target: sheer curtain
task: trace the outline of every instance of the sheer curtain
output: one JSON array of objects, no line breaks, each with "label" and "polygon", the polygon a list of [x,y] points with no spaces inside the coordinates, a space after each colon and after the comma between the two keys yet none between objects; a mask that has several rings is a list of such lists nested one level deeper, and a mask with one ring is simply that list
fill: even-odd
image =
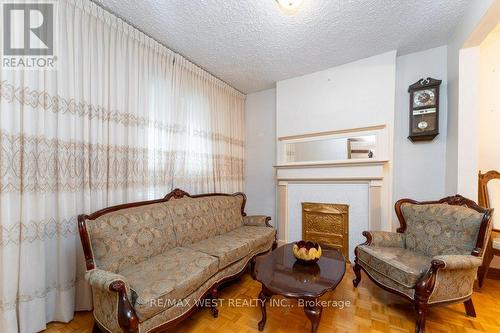
[{"label": "sheer curtain", "polygon": [[87,0],[59,0],[57,4],[57,70],[0,70],[0,332],[34,332],[44,329],[46,321],[70,321],[75,309],[91,309],[90,291],[81,277],[84,268],[75,217],[114,204],[162,196],[176,186],[195,193],[217,191],[230,192],[243,190],[244,136],[244,95]]},{"label": "sheer curtain", "polygon": [[[229,192],[243,188],[244,156],[244,99],[234,97],[234,90],[180,56],[175,55],[173,93],[174,109],[172,123],[177,124],[168,150],[175,152],[173,160],[173,178],[174,186],[186,188],[193,192]],[[183,145],[186,149],[179,150]]]}]

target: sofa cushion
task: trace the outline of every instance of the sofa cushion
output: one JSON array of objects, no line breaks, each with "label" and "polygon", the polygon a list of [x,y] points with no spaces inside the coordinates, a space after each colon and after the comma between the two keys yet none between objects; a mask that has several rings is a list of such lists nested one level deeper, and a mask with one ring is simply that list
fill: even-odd
[{"label": "sofa cushion", "polygon": [[228,235],[220,235],[188,245],[188,247],[196,251],[202,252],[215,257],[218,258],[218,266],[219,270],[222,269],[235,262],[247,255],[250,250],[249,244],[247,240]]},{"label": "sofa cushion", "polygon": [[364,268],[366,273],[372,278],[387,288],[397,291],[406,295],[412,299],[414,299],[415,289],[413,288],[409,288],[389,278],[384,275],[379,273],[375,270],[368,266],[361,264]]},{"label": "sofa cushion", "polygon": [[185,247],[176,247],[161,254],[132,266],[126,268],[118,273],[125,277],[129,284],[131,289],[135,295],[132,301],[135,309],[138,313],[141,321],[151,317],[157,313],[176,305],[172,301],[183,299],[201,286],[201,285],[218,271],[218,262],[217,258],[211,256]]},{"label": "sofa cushion", "polygon": [[418,204],[404,203],[401,208],[404,217],[407,225],[406,233],[406,248],[419,252],[424,255],[431,256],[455,254],[465,255],[470,254],[475,246],[482,219],[484,214],[478,212],[467,207],[444,204]]},{"label": "sofa cushion", "polygon": [[176,240],[172,222],[168,213],[163,204],[158,203],[124,209],[103,215],[94,220],[87,220],[86,225],[90,238],[95,261],[98,268],[116,273],[120,270],[155,256],[176,246]]},{"label": "sofa cushion", "polygon": [[432,258],[425,256],[413,251],[401,248],[369,246],[362,245],[357,247],[357,258],[362,262],[362,266],[366,265],[379,273],[408,288],[413,288],[416,284],[419,278],[425,274],[430,267]]},{"label": "sofa cushion", "polygon": [[243,200],[243,196],[239,195],[235,196],[228,196],[216,195],[214,196],[199,197],[197,198],[186,197],[179,199],[172,199],[164,204],[171,216],[177,240],[177,246],[184,246],[219,235],[243,225],[242,221],[241,208]]},{"label": "sofa cushion", "polygon": [[[180,317],[189,311],[192,306],[197,304],[198,301],[212,285],[232,276],[236,275],[243,270],[250,260],[255,252],[253,252],[222,270],[221,270],[209,279],[199,288],[186,298],[179,302],[178,306],[171,307],[151,318],[141,323],[139,330],[141,332],[149,332],[166,322]],[[212,332],[227,331],[223,329],[216,330],[221,327],[219,326],[213,329],[207,328],[205,330],[201,329],[197,331],[206,332]],[[174,328],[166,332],[183,332],[188,331],[187,329],[183,330]],[[217,321],[210,320],[210,327],[217,325]],[[264,249],[254,249],[258,252],[264,251]]]},{"label": "sofa cushion", "polygon": [[241,210],[243,202],[243,195],[236,195],[234,196],[214,196],[210,197],[210,203],[213,208],[213,212],[216,224],[217,230],[217,235],[221,235],[227,232],[235,229],[243,225],[243,218]]},{"label": "sofa cushion", "polygon": [[215,222],[215,217],[212,206],[211,208],[209,197],[195,198],[184,197],[180,199],[172,199],[164,204],[170,213],[177,241],[177,246],[183,246],[215,236],[217,232],[217,226]]},{"label": "sofa cushion", "polygon": [[275,238],[276,230],[273,228],[262,226],[243,226],[226,233],[226,235],[238,238],[243,240],[250,244],[251,250],[268,244],[271,246]]}]

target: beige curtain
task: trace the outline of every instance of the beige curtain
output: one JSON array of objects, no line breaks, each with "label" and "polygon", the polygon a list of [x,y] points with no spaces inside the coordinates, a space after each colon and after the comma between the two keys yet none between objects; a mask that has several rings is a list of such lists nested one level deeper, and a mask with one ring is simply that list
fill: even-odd
[{"label": "beige curtain", "polygon": [[[174,186],[186,188],[193,192],[232,192],[237,189],[243,189],[244,155],[244,98],[235,98],[234,90],[177,54],[174,62],[173,107],[177,111],[171,113],[174,118],[170,121],[176,125],[168,151],[175,151],[173,180]],[[178,147],[184,147],[181,151]]]},{"label": "beige curtain", "polygon": [[75,216],[115,204],[163,196],[175,186],[194,193],[215,191],[230,192],[243,190],[244,136],[244,96],[232,88],[87,0],[59,0],[57,4],[57,70],[0,70],[0,332],[34,332],[44,329],[46,321],[71,321],[74,309],[89,309],[91,305],[89,289],[81,278],[84,268]]}]

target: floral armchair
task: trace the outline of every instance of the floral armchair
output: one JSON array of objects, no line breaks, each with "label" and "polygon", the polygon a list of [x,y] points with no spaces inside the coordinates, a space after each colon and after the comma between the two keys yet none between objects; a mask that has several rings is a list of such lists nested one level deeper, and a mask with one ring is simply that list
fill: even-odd
[{"label": "floral armchair", "polygon": [[404,297],[413,303],[417,317],[416,326],[416,333],[424,332],[426,315],[429,306],[463,302],[467,315],[475,317],[475,312],[471,297],[478,267],[482,265],[482,259],[488,236],[491,230],[491,218],[492,210],[482,208],[469,199],[458,195],[431,202],[419,202],[408,199],[399,200],[395,206],[400,225],[396,232],[366,231],[362,233],[368,240],[355,248],[354,270],[356,276],[352,283],[357,287],[361,279],[361,269],[365,272],[371,280],[381,288]]}]

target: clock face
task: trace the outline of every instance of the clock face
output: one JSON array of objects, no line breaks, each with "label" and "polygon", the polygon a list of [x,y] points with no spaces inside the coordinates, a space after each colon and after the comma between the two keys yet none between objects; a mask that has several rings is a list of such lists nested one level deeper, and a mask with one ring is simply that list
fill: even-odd
[{"label": "clock face", "polygon": [[423,121],[419,122],[417,126],[418,126],[419,129],[423,130],[427,128],[429,126],[427,122],[426,121]]},{"label": "clock face", "polygon": [[436,104],[436,98],[435,89],[424,89],[426,90],[415,91],[413,97],[413,107],[415,107],[432,106]]}]

